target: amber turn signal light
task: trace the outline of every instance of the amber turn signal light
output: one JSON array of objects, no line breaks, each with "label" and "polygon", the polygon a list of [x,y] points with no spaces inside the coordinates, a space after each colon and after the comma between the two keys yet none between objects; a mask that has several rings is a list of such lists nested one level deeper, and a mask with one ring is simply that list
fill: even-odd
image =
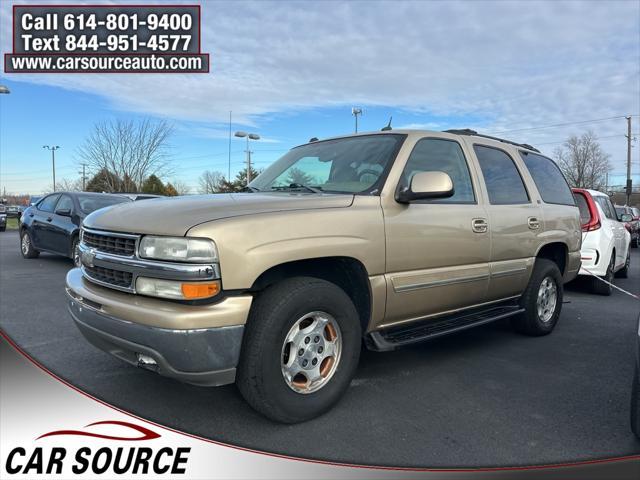
[{"label": "amber turn signal light", "polygon": [[181,290],[183,295],[185,299],[196,299],[207,298],[212,297],[216,295],[220,292],[220,284],[219,280],[214,282],[200,283],[183,283],[181,286]]}]

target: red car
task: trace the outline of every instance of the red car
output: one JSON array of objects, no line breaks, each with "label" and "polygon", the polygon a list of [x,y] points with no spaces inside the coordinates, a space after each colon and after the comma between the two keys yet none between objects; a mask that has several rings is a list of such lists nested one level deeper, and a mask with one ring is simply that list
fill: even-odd
[{"label": "red car", "polygon": [[627,206],[621,206],[615,205],[616,213],[620,222],[623,214],[631,215],[632,220],[624,223],[625,227],[629,232],[631,236],[631,248],[637,248],[640,243],[640,211],[638,208],[634,208]]}]

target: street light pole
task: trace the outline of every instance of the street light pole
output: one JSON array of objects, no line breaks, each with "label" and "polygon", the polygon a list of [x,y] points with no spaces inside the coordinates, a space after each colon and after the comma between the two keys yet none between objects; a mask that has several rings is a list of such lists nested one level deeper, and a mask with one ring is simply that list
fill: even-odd
[{"label": "street light pole", "polygon": [[45,145],[42,147],[51,151],[52,159],[53,189],[54,193],[56,189],[55,166],[55,151],[61,147],[57,146],[51,146]]},{"label": "street light pole", "polygon": [[237,131],[235,134],[236,137],[242,138],[246,137],[246,156],[247,186],[251,181],[251,152],[249,146],[249,140],[259,140],[260,136],[258,134],[243,132],[245,131]]},{"label": "street light pole", "polygon": [[355,118],[355,133],[358,133],[358,117],[360,114],[361,116],[363,112],[362,108],[353,107],[352,110],[352,114]]}]

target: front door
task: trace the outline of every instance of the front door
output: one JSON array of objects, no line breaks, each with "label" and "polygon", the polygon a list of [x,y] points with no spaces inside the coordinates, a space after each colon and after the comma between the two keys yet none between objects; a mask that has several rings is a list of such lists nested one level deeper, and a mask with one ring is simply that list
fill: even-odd
[{"label": "front door", "polygon": [[450,175],[454,185],[454,195],[449,198],[433,200],[422,200],[407,204],[401,204],[394,201],[383,202],[386,236],[387,258],[387,299],[386,316],[381,326],[419,319],[428,316],[443,313],[483,302],[486,296],[489,276],[490,241],[485,207],[479,197],[477,183],[459,142],[447,138],[427,137],[419,140],[415,145],[404,168],[398,188],[408,185],[413,175],[418,172],[429,171],[442,171]]},{"label": "front door", "polygon": [[36,247],[51,251],[52,236],[51,225],[53,218],[55,206],[61,194],[52,194],[43,199],[33,213],[34,217],[32,223],[32,239]]}]

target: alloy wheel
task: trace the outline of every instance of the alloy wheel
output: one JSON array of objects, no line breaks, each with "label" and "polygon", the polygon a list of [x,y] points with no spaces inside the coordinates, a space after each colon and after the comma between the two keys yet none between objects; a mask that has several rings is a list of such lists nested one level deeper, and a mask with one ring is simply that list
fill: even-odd
[{"label": "alloy wheel", "polygon": [[28,234],[24,233],[21,240],[21,250],[23,254],[23,255],[27,255],[29,253],[30,247],[30,239]]},{"label": "alloy wheel", "polygon": [[334,374],[340,361],[342,346],[342,337],[339,325],[333,316],[325,312],[319,311],[314,311],[303,316],[296,321],[287,334],[284,341],[281,354],[281,368],[284,379],[288,386],[297,393],[308,394],[317,391],[326,385]]},{"label": "alloy wheel", "polygon": [[537,310],[539,319],[545,324],[551,320],[556,309],[557,299],[557,287],[554,279],[548,276],[543,279],[540,285],[537,298]]}]

